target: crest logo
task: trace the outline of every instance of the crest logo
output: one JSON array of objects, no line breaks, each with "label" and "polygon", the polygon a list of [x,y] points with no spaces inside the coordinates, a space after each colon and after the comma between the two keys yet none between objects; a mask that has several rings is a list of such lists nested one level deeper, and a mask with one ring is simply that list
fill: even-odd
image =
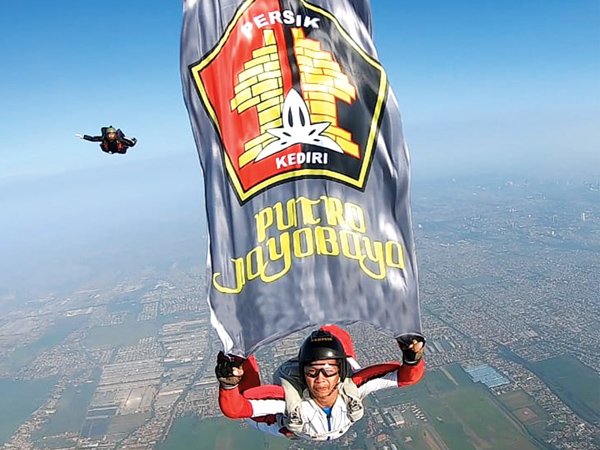
[{"label": "crest logo", "polygon": [[190,67],[200,98],[221,140],[224,162],[229,179],[241,203],[276,185],[300,178],[321,178],[339,181],[362,191],[366,182],[376,142],[388,88],[386,75],[381,65],[356,44],[331,13],[304,1],[288,1],[284,10],[278,0],[248,0],[240,6],[215,48]]},{"label": "crest logo", "polygon": [[278,139],[270,143],[264,148],[259,153],[255,159],[257,161],[274,154],[282,151],[296,144],[303,144],[319,146],[339,153],[343,153],[343,151],[335,140],[321,134],[324,131],[331,125],[331,122],[322,122],[314,124],[311,123],[311,117],[307,105],[298,92],[292,89],[284,101],[282,117],[283,124],[283,128],[277,128],[267,129],[267,132]]}]

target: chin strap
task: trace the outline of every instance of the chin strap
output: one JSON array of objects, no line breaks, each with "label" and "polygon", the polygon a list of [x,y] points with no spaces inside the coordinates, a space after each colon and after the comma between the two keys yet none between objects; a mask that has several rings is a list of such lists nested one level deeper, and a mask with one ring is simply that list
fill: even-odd
[{"label": "chin strap", "polygon": [[304,419],[302,416],[301,404],[303,400],[299,390],[296,386],[286,379],[282,377],[281,384],[285,392],[286,412],[284,419],[284,424],[287,429],[294,433],[301,432],[304,424]]}]

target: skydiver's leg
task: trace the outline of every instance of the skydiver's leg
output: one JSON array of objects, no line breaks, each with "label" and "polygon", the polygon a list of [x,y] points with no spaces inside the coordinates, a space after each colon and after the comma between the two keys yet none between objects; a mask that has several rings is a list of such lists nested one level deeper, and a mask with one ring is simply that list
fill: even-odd
[{"label": "skydiver's leg", "polygon": [[259,368],[254,355],[251,355],[243,362],[242,367],[244,371],[244,375],[239,385],[239,389],[241,393],[248,389],[260,386],[261,385]]},{"label": "skydiver's leg", "polygon": [[342,345],[345,353],[346,353],[348,361],[354,370],[360,369],[360,366],[356,360],[356,354],[353,343],[351,335],[345,330],[336,325],[328,325],[323,325],[320,329],[324,331],[328,331],[330,333],[338,339]]},{"label": "skydiver's leg", "polygon": [[248,418],[245,422],[250,426],[270,435],[289,438],[293,437],[293,433],[290,432],[278,422],[275,415],[270,415],[262,417],[249,419]]}]

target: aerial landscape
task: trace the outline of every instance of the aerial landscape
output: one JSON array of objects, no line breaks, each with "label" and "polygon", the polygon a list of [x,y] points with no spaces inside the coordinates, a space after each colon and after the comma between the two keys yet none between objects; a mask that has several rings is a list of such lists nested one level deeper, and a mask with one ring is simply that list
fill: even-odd
[{"label": "aerial landscape", "polygon": [[[352,0],[65,1],[61,2],[6,2],[2,7],[0,57],[0,326],[0,450],[594,450],[600,448],[600,42],[599,0],[507,2]],[[243,397],[256,376],[239,374],[239,366],[249,369],[255,356],[263,385],[281,384],[281,368],[293,358],[294,387],[270,386]],[[336,321],[348,331],[352,355],[339,335],[321,333],[320,326]],[[335,351],[300,357],[304,348]]]},{"label": "aerial landscape", "polygon": [[[600,193],[599,182],[530,181],[516,178],[476,179],[448,180],[415,187],[413,198],[416,239],[420,257],[421,299],[428,339],[426,379],[415,387],[378,393],[371,401],[375,405],[356,430],[330,448],[404,448],[419,449],[474,448],[506,448],[511,445],[525,449],[596,448],[600,423],[598,387],[600,364],[600,337],[597,294],[600,290],[600,216],[597,209]],[[114,448],[140,449],[237,448],[251,438],[257,443],[248,448],[314,448],[310,445],[269,437],[222,417],[218,408],[214,363],[220,344],[211,328],[206,300],[206,272],[185,250],[169,259],[183,262],[162,268],[163,258],[146,260],[147,268],[121,267],[125,275],[104,286],[93,280],[65,291],[27,297],[17,303],[4,301],[0,327],[0,392],[10,408],[2,408],[0,438],[5,449]],[[397,350],[374,329],[358,324],[349,328],[358,345],[359,362],[366,364],[398,358]],[[258,352],[265,379],[279,362],[293,356],[303,335],[296,334]],[[188,248],[201,247],[200,238],[186,231]]]}]

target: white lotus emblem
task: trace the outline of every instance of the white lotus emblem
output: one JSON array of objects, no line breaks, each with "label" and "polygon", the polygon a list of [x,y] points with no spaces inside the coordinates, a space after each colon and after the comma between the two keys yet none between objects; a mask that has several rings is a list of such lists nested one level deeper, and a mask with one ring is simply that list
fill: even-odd
[{"label": "white lotus emblem", "polygon": [[321,134],[332,124],[328,122],[311,123],[310,113],[303,98],[296,90],[292,89],[288,94],[284,102],[282,118],[283,122],[283,127],[270,129],[266,131],[278,139],[269,144],[256,156],[255,161],[258,161],[272,155],[280,152],[296,144],[308,144],[322,147],[339,153],[343,153],[341,147],[332,139]]}]

